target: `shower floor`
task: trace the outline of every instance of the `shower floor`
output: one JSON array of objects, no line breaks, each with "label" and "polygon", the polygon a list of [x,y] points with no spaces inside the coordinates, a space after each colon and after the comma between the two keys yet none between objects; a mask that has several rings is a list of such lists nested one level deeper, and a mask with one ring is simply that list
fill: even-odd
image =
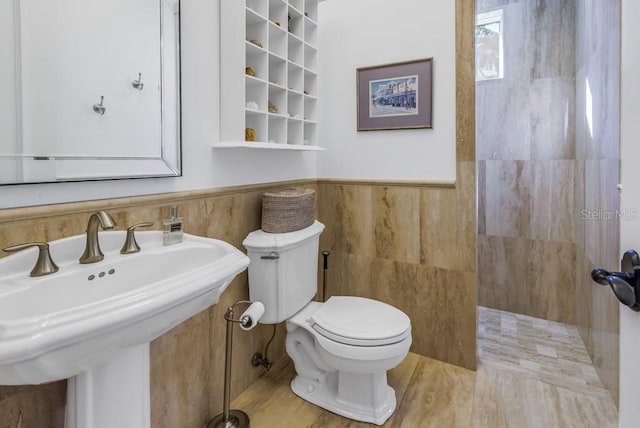
[{"label": "shower floor", "polygon": [[478,357],[482,363],[499,369],[512,371],[519,375],[596,397],[607,398],[611,396],[601,383],[576,327],[570,325],[478,306]]}]

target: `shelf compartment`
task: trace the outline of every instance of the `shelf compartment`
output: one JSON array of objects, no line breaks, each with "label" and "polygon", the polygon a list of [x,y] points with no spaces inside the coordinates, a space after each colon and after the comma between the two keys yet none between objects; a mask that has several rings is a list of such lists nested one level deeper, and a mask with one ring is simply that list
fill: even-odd
[{"label": "shelf compartment", "polygon": [[304,40],[313,47],[317,47],[318,43],[318,28],[317,24],[310,19],[305,17],[304,24]]},{"label": "shelf compartment", "polygon": [[284,30],[277,26],[273,23],[269,23],[269,50],[273,53],[285,59],[287,55],[287,34]]},{"label": "shelf compartment", "polygon": [[302,120],[303,118],[303,98],[301,94],[296,93],[288,92],[287,97],[287,111],[289,118],[293,119]]},{"label": "shelf compartment", "polygon": [[288,78],[287,87],[291,90],[297,91],[298,92],[302,92],[304,87],[304,78],[303,69],[297,65],[293,63],[289,62],[287,65],[288,73]]},{"label": "shelf compartment", "polygon": [[269,74],[268,81],[273,84],[286,87],[287,77],[287,62],[283,59],[274,55],[270,54],[268,59],[269,65]]},{"label": "shelf compartment", "polygon": [[254,9],[247,7],[245,11],[246,23],[247,27],[251,25],[262,25],[267,22],[266,15],[258,12]]},{"label": "shelf compartment", "polygon": [[317,49],[309,45],[305,44],[304,47],[304,64],[305,68],[315,72],[318,68],[318,54]]},{"label": "shelf compartment", "polygon": [[303,119],[309,121],[317,121],[317,99],[310,97],[304,96],[304,106]]},{"label": "shelf compartment", "polygon": [[256,136],[256,141],[267,141],[267,114],[262,112],[256,112],[247,110],[245,113],[245,128],[251,128],[255,130]]},{"label": "shelf compartment", "polygon": [[292,62],[302,67],[304,65],[303,58],[304,51],[303,46],[303,42],[299,39],[289,34],[288,41],[288,59]]},{"label": "shelf compartment", "polygon": [[287,121],[287,144],[294,145],[302,145],[303,139],[303,121],[289,118]]},{"label": "shelf compartment", "polygon": [[288,12],[288,29],[290,33],[301,39],[304,37],[304,19],[303,15],[299,10],[289,7]]},{"label": "shelf compartment", "polygon": [[267,112],[267,99],[268,95],[267,86],[266,82],[253,78],[250,76],[245,76],[245,109],[248,102],[255,102],[258,106],[258,111],[265,113]]},{"label": "shelf compartment", "polygon": [[299,14],[302,14],[303,8],[304,10],[304,0],[289,0],[288,2],[290,6],[291,7],[297,10]]},{"label": "shelf compartment", "polygon": [[318,0],[305,0],[304,10],[303,11],[306,17],[310,20],[317,24],[318,20]]},{"label": "shelf compartment", "polygon": [[268,2],[261,0],[246,0],[246,8],[255,14],[257,14],[263,17],[268,16],[268,9],[267,11]]},{"label": "shelf compartment", "polygon": [[317,143],[317,123],[305,122],[303,126],[304,130],[303,141],[303,145],[308,146],[315,146]]},{"label": "shelf compartment", "polygon": [[[255,73],[255,77],[266,81],[268,77],[268,56],[265,50],[260,48],[249,42],[245,42],[246,49],[246,53],[245,66],[247,67],[251,67]],[[246,68],[245,69],[245,75],[246,73]]]},{"label": "shelf compartment", "polygon": [[268,98],[271,103],[277,108],[277,112],[268,112],[280,115],[285,115],[287,111],[287,91],[284,89],[273,85],[269,85],[268,94]]},{"label": "shelf compartment", "polygon": [[287,19],[287,4],[282,0],[271,0],[269,3],[269,20],[275,24],[277,21],[280,25],[276,26],[283,29],[283,31],[286,31]]},{"label": "shelf compartment", "polygon": [[281,117],[269,115],[268,118],[268,143],[286,144],[287,134],[287,121],[285,117]]},{"label": "shelf compartment", "polygon": [[317,92],[318,88],[317,83],[317,74],[308,70],[304,70],[304,90],[305,94],[313,97],[317,97]]},{"label": "shelf compartment", "polygon": [[260,16],[256,23],[253,18],[257,16],[249,10],[247,10],[247,18],[245,38],[250,44],[254,45],[256,44],[250,41],[254,40],[261,44],[263,49],[267,50],[269,49],[268,42],[268,29],[267,20],[261,17]]}]

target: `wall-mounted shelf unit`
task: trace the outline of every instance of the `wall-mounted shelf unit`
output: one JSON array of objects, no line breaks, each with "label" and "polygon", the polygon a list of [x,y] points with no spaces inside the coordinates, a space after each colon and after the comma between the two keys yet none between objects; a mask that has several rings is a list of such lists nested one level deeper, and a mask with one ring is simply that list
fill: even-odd
[{"label": "wall-mounted shelf unit", "polygon": [[273,143],[253,142],[240,141],[236,142],[222,142],[213,144],[212,147],[218,149],[241,148],[253,149],[276,150],[312,151],[323,151],[327,150],[319,146],[305,145],[297,145]]},{"label": "wall-mounted shelf unit", "polygon": [[[317,145],[318,110],[318,47],[318,2],[323,0],[221,0],[221,32],[223,42],[221,48],[221,143],[212,144],[214,148],[231,148],[240,147],[262,149],[322,151]],[[255,142],[244,141],[246,127],[255,130]]]}]

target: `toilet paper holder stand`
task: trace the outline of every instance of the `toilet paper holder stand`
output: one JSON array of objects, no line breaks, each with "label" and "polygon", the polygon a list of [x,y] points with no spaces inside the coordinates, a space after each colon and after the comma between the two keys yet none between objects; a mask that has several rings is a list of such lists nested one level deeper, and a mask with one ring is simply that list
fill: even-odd
[{"label": "toilet paper holder stand", "polygon": [[252,305],[259,302],[254,302],[245,300],[241,300],[231,305],[226,311],[224,317],[227,322],[226,329],[225,352],[224,392],[223,411],[210,421],[205,428],[248,428],[250,424],[249,418],[247,414],[240,410],[230,410],[230,392],[231,370],[232,338],[233,334],[233,324],[238,323],[243,329],[247,330],[254,327],[258,320],[246,315],[249,310],[245,311],[239,318],[234,318],[234,309],[241,304]]}]

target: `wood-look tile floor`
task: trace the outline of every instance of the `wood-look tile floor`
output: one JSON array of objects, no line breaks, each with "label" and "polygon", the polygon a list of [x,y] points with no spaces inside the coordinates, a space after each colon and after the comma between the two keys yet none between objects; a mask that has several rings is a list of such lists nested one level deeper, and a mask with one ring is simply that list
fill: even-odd
[{"label": "wood-look tile floor", "polygon": [[[574,351],[573,357],[565,356],[563,350],[567,337],[574,335],[570,327],[536,321],[536,328],[545,328],[550,337],[540,339],[544,348],[538,348],[537,338],[510,349],[505,358],[496,358],[498,346],[497,323],[505,315],[504,329],[512,329],[511,315],[480,308],[479,364],[476,372],[410,353],[402,363],[388,373],[388,382],[395,389],[398,402],[397,410],[384,427],[431,427],[444,428],[453,427],[576,428],[598,428],[617,427],[617,411],[610,397],[594,379],[590,370],[582,371],[585,360]],[[289,384],[294,374],[292,363],[284,361],[260,379],[233,401],[232,408],[244,410],[250,416],[252,428],[294,427],[299,428],[341,428],[374,427],[375,425],[357,422],[332,414],[297,397],[290,389]],[[531,334],[535,318],[525,317],[521,327]],[[544,376],[546,364],[551,367],[553,376]],[[566,386],[561,379],[566,371],[569,375]],[[516,328],[522,319],[514,315]],[[574,363],[582,372],[581,377],[576,373]],[[578,388],[580,379],[584,380],[583,389]],[[570,363],[568,371],[564,369],[564,362]],[[536,364],[521,363],[517,358]]]}]

